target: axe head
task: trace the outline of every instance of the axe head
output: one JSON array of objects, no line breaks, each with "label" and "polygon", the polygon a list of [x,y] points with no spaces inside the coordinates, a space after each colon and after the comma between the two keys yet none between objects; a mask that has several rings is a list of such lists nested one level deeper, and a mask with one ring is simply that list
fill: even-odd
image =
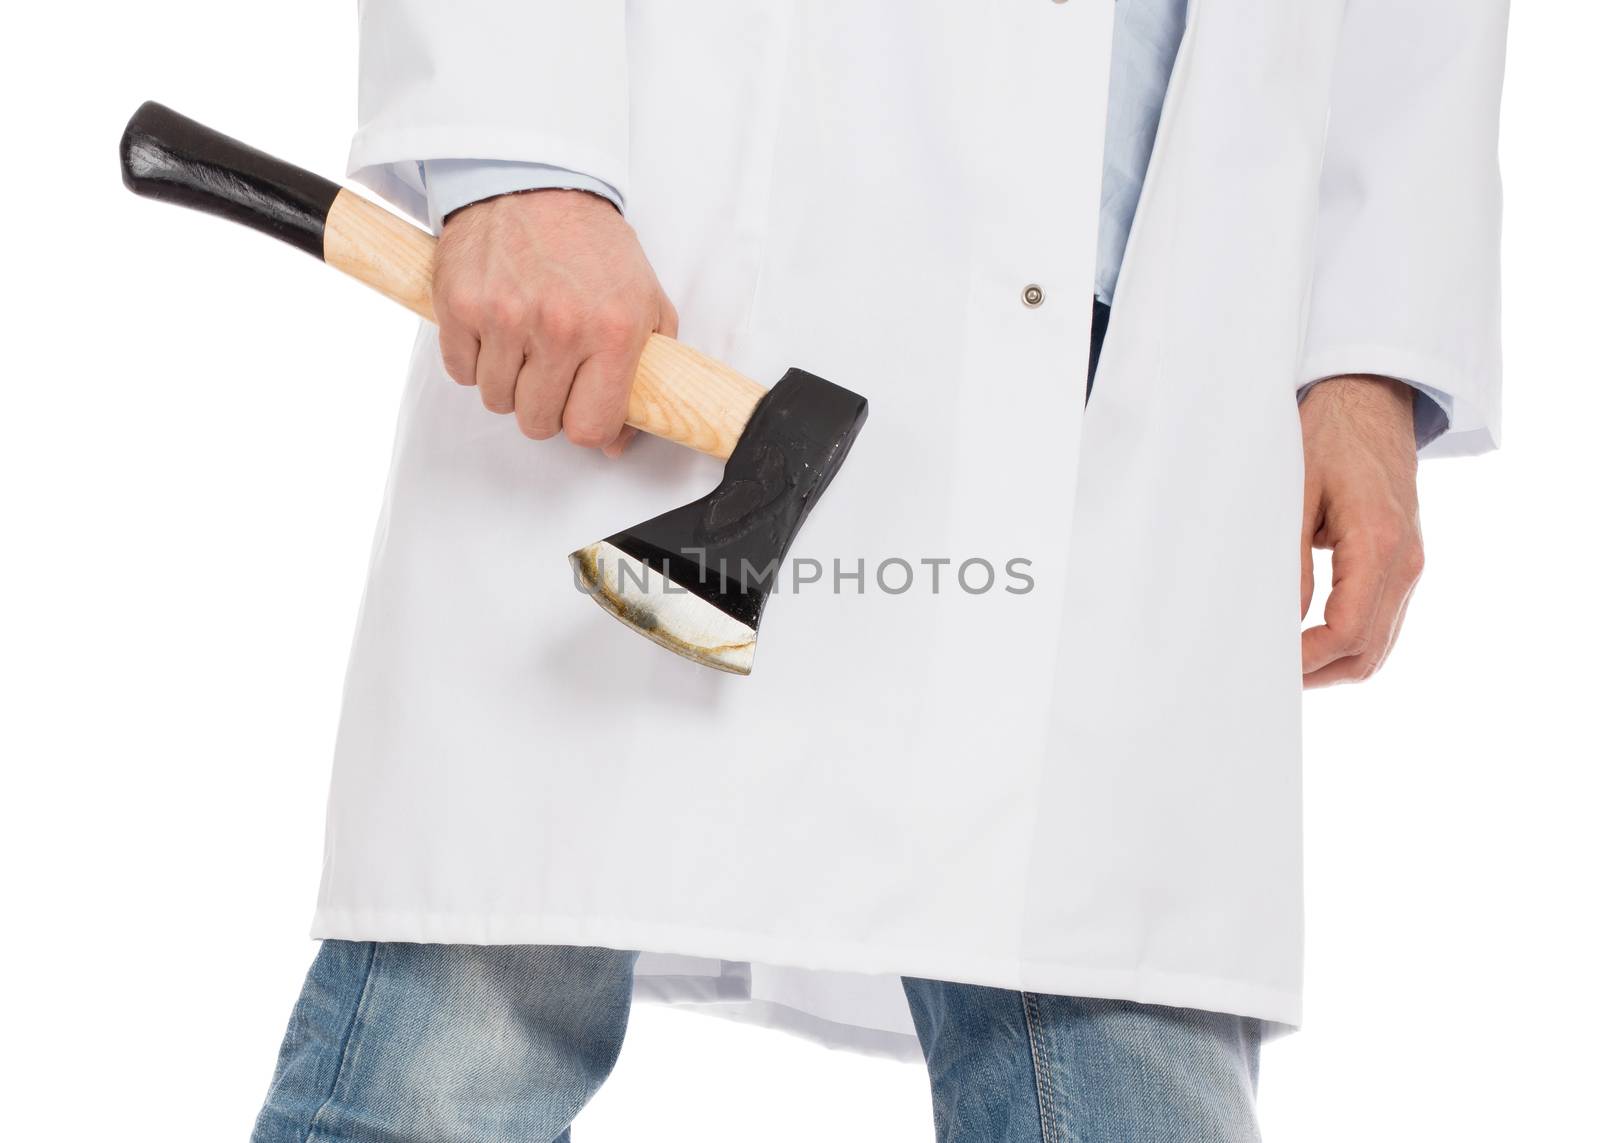
[{"label": "axe head", "polygon": [[761,616],[770,590],[776,586],[780,564],[806,517],[843,462],[868,412],[865,397],[793,368],[759,401],[727,462],[722,482],[709,495],[576,551],[569,557],[580,585],[601,606],[636,632],[697,663],[735,674],[750,674]]}]

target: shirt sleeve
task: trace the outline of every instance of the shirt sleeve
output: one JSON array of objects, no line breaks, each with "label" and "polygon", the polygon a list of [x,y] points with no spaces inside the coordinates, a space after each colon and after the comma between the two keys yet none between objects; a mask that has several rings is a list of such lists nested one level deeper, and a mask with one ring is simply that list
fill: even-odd
[{"label": "shirt sleeve", "polygon": [[1342,374],[1381,374],[1409,383],[1432,405],[1418,405],[1418,433],[1425,455],[1471,454],[1497,448],[1500,431],[1500,185],[1498,165],[1498,131],[1508,0],[1348,0],[1335,78],[1321,186],[1317,252],[1299,387]]},{"label": "shirt sleeve", "polygon": [[430,224],[437,230],[451,213],[473,203],[497,196],[534,190],[555,189],[579,190],[607,199],[620,211],[623,204],[617,190],[601,180],[580,172],[544,163],[461,159],[435,159],[423,161],[423,177],[427,198]]}]

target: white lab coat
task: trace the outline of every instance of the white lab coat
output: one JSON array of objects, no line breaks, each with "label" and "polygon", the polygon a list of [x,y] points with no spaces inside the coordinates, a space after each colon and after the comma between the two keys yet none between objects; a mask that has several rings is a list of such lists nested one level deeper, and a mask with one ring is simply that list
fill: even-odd
[{"label": "white lab coat", "polygon": [[[1436,452],[1491,448],[1498,425],[1498,123],[1506,0],[1193,0],[1091,403],[1083,391],[1113,0],[583,0],[365,0],[355,176],[421,217],[421,159],[530,159],[585,172],[614,185],[682,319],[681,338],[769,383],[797,365],[868,395],[872,416],[790,557],[819,561],[825,578],[770,602],[752,677],[730,678],[674,657],[626,630],[574,589],[565,553],[709,490],[719,463],[645,438],[618,464],[559,441],[533,444],[443,375],[432,330],[419,334],[346,690],[315,935],[359,940],[582,943],[642,949],[640,993],[699,1002],[864,1048],[911,1048],[898,974],[1215,1009],[1293,1025],[1300,1017],[1301,927],[1298,598],[1302,479],[1296,389],[1320,375],[1391,373],[1446,395],[1453,421]],[[919,573],[912,590],[889,595],[874,572],[897,556]],[[955,571],[974,558],[997,568],[996,589],[969,595]],[[1008,593],[1010,560],[1025,559],[1032,591]]]}]

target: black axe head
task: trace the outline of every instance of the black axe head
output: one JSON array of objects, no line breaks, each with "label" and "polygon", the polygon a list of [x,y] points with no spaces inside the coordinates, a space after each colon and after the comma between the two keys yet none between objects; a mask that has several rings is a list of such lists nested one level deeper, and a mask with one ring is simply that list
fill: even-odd
[{"label": "black axe head", "polygon": [[801,370],[791,369],[757,404],[727,462],[722,481],[711,494],[574,552],[570,559],[581,587],[601,606],[637,632],[692,661],[742,676],[750,672],[762,612],[782,561],[805,518],[840,467],[867,415],[866,398]]}]

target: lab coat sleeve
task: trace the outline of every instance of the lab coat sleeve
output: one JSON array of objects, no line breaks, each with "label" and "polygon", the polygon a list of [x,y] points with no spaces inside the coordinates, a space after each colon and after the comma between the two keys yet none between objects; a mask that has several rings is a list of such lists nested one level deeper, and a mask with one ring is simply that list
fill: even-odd
[{"label": "lab coat sleeve", "polygon": [[1316,264],[1299,385],[1345,373],[1382,374],[1406,381],[1434,398],[1449,424],[1424,450],[1424,455],[1468,455],[1497,448],[1500,429],[1500,184],[1497,153],[1508,0],[1348,0],[1334,87],[1322,179]]},{"label": "lab coat sleeve", "polygon": [[628,167],[628,105],[624,0],[364,0],[359,5],[358,127],[349,156],[349,174],[418,219],[427,220],[427,198],[421,163],[427,160],[466,159],[540,163],[579,172],[610,187],[625,201]]}]

